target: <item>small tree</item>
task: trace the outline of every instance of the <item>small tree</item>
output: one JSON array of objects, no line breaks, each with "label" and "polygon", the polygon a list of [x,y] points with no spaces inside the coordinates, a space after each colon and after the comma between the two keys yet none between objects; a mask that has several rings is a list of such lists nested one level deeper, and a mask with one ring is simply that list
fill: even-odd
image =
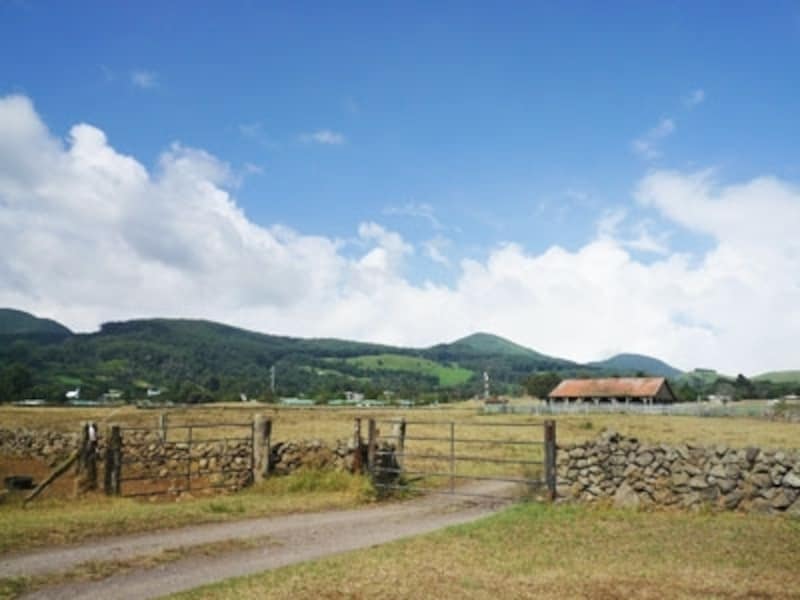
[{"label": "small tree", "polygon": [[552,372],[542,372],[533,374],[527,377],[523,384],[529,395],[538,398],[546,398],[551,391],[561,382],[561,378],[556,374]]}]

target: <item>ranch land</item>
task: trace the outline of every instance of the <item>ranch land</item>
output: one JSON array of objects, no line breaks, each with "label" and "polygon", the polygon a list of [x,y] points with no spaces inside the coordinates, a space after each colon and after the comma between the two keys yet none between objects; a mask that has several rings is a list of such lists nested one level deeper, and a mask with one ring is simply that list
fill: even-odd
[{"label": "ranch land", "polygon": [[[669,509],[619,510],[606,503],[553,505],[531,501],[470,524],[453,527],[438,532],[214,584],[178,597],[239,598],[319,597],[324,598],[419,597],[466,598],[528,597],[639,598],[800,598],[800,519],[779,515]],[[61,482],[23,509],[17,492],[0,505],[0,555],[113,535],[286,514],[374,505],[377,498],[366,476],[304,470],[287,476],[276,476],[236,494],[191,494],[153,500],[106,497],[92,492],[80,500],[71,499],[73,486]],[[384,434],[390,430],[389,421],[401,417],[433,423],[416,426],[415,436],[436,438],[449,421],[476,425],[476,437],[540,440],[540,416],[478,414],[478,404],[470,402],[436,409],[368,409],[278,408],[267,406],[215,405],[169,410],[169,423],[215,423],[250,420],[257,414],[269,415],[273,424],[272,441],[315,440],[328,443],[352,437],[354,418],[377,418]],[[557,442],[570,444],[594,439],[607,428],[646,442],[791,449],[800,447],[798,423],[751,418],[713,418],[609,414],[556,416]],[[83,421],[96,421],[102,434],[110,423],[153,428],[160,412],[129,408],[39,408],[1,407],[0,427],[75,432]],[[11,596],[66,580],[101,578],[119,567],[96,565],[43,579],[21,577],[0,579],[0,595]],[[48,465],[0,456],[0,477],[27,472],[39,479],[48,473]],[[525,458],[525,449],[476,445],[476,451],[500,458]],[[466,474],[497,474],[495,465],[460,466]],[[443,453],[442,441],[421,442],[420,452]],[[508,422],[532,426],[505,428]]]}]

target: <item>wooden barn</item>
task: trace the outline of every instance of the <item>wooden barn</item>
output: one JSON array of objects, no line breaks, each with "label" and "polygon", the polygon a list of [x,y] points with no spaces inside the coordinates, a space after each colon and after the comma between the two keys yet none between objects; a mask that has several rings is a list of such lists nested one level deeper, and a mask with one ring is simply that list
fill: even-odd
[{"label": "wooden barn", "polygon": [[662,377],[634,377],[626,378],[572,379],[564,380],[549,393],[547,401],[559,401],[567,403],[620,403],[629,404],[633,402],[647,405],[656,404],[673,403],[677,400],[667,380]]}]

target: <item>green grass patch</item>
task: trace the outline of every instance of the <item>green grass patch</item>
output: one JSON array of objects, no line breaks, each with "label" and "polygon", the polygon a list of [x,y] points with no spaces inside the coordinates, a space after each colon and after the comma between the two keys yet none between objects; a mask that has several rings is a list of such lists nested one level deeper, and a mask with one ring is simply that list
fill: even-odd
[{"label": "green grass patch", "polygon": [[468,381],[473,375],[473,371],[454,365],[447,365],[419,357],[391,354],[381,354],[348,358],[345,362],[369,370],[384,370],[410,372],[437,377],[440,386],[445,387],[459,385]]},{"label": "green grass patch", "polygon": [[696,514],[672,512],[630,512],[590,506],[524,504],[474,523],[453,527],[440,532],[208,586],[178,595],[174,598],[245,599],[271,597],[360,598],[533,598],[795,598],[800,585],[800,572],[796,567],[800,542],[800,521],[771,516],[727,514]]}]

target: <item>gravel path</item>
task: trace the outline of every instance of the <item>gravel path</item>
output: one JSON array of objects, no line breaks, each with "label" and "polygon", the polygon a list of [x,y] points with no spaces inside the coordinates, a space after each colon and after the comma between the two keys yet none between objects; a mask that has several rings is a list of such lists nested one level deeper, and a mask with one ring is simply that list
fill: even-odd
[{"label": "gravel path", "polygon": [[[488,498],[470,498],[442,495],[433,495],[407,502],[377,505],[362,509],[293,515],[205,525],[105,539],[75,546],[54,548],[0,558],[0,577],[43,574],[67,571],[77,565],[90,561],[120,560],[153,554],[165,550],[236,539],[270,538],[263,546],[216,556],[193,556],[149,569],[138,569],[99,581],[75,583],[42,589],[25,597],[30,598],[113,598],[117,600],[154,598],[232,577],[250,574],[432,531],[446,526],[472,521],[495,511],[509,502]],[[485,482],[462,490],[480,494],[509,495],[509,486],[493,482]]]}]

